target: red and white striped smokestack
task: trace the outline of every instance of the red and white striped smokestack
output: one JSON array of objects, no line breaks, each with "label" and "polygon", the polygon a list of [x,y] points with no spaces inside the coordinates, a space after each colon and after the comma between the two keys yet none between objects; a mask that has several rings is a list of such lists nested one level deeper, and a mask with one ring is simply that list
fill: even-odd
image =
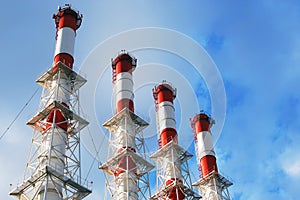
[{"label": "red and white striped smokestack", "polygon": [[[72,69],[74,60],[73,56],[76,31],[80,26],[82,19],[82,15],[72,9],[70,5],[66,4],[64,8],[59,7],[58,12],[53,16],[56,26],[56,46],[55,50],[54,63],[52,68],[53,78],[49,80],[49,93],[51,94],[47,100],[46,106],[59,102],[64,106],[69,108],[70,104],[71,86],[70,79],[63,70],[58,71],[58,63],[59,61],[71,69]],[[44,124],[43,128],[39,160],[39,166],[49,165],[55,169],[59,174],[65,174],[66,154],[66,148],[67,144],[69,123],[67,118],[60,108],[53,108],[45,119],[40,124]],[[40,190],[37,199],[46,199],[53,200],[62,199],[63,186],[52,183],[46,181],[41,184],[48,187],[48,191],[44,191],[43,186]],[[50,151],[49,155],[45,156],[44,153]]]},{"label": "red and white striped smokestack", "polygon": [[[74,51],[74,46],[76,31],[80,26],[82,21],[82,15],[72,9],[70,5],[66,3],[66,7],[63,8],[59,7],[57,13],[52,16],[54,20],[56,25],[56,44],[54,60],[54,64],[52,68],[53,72],[55,73],[57,69],[58,65],[56,65],[59,61],[66,65],[72,69],[74,61],[73,55]],[[71,91],[70,86],[67,79],[61,76],[59,81],[57,78],[52,80],[52,86],[51,90],[53,95],[49,98],[48,104],[52,104],[54,100],[61,102],[64,106],[69,107],[70,100],[70,96],[69,92]],[[68,127],[65,117],[59,109],[53,109],[50,113],[46,120],[46,129],[48,129],[52,126],[53,120],[57,125],[59,127],[66,131]]]},{"label": "red and white striped smokestack", "polygon": [[177,139],[176,122],[174,114],[175,110],[174,107],[173,102],[176,97],[176,90],[172,88],[172,86],[166,83],[163,83],[153,88],[153,96],[155,100],[157,114],[158,118],[159,132],[160,133],[159,138],[159,146],[161,147],[165,145],[171,141],[172,140],[176,142],[177,144],[178,140]]},{"label": "red and white striped smokestack", "polygon": [[[178,144],[178,138],[176,128],[176,122],[174,113],[175,111],[174,107],[173,102],[176,97],[176,90],[169,84],[164,81],[163,83],[153,88],[153,96],[155,100],[159,132],[159,136],[158,143],[160,148],[162,148],[172,141]],[[170,152],[170,153],[166,155],[165,159],[166,159],[165,163],[169,163],[165,165],[163,170],[167,177],[168,177],[165,184],[166,188],[174,182],[182,183],[182,177],[180,169],[180,164],[179,167],[177,162],[173,164],[177,166],[175,168],[169,164],[179,159],[179,155],[175,153],[174,154]],[[168,199],[173,200],[180,200],[184,199],[185,195],[183,193],[178,187],[175,186],[169,190]]]},{"label": "red and white striped smokestack", "polygon": [[117,113],[124,109],[126,107],[133,112],[134,112],[134,108],[133,97],[134,97],[133,90],[133,86],[132,73],[135,69],[137,60],[124,51],[122,51],[120,55],[119,55],[113,60],[112,61],[113,77],[113,81],[115,88],[115,95],[116,111]]},{"label": "red and white striped smokestack", "polygon": [[210,129],[213,123],[212,119],[206,114],[205,113],[201,113],[197,115],[191,120],[191,125],[193,129],[194,133],[196,149],[197,149],[197,154],[199,161],[200,164],[199,169],[201,173],[201,178],[206,178],[209,174],[213,172],[218,173],[215,154],[213,147],[212,136]]},{"label": "red and white striped smokestack", "polygon": [[56,45],[54,59],[54,67],[56,63],[60,61],[72,69],[74,61],[73,55],[74,53],[74,45],[75,41],[76,31],[80,26],[82,21],[82,15],[72,9],[71,9],[70,5],[66,4],[66,7],[64,8],[59,7],[59,9],[57,13],[53,15],[53,19],[55,20],[56,28]]},{"label": "red and white striped smokestack", "polygon": [[[123,50],[116,58],[112,60],[113,83],[115,99],[116,111],[117,114],[126,108],[127,108],[134,113],[133,92],[133,86],[132,73],[135,69],[137,60],[133,57]],[[136,171],[136,164],[131,156],[126,155],[119,159],[118,169],[114,173],[115,178],[114,182],[118,185],[118,199],[127,199],[138,200],[138,180],[134,178]],[[118,144],[116,146],[118,153],[126,149],[131,151],[135,153],[136,151],[134,128],[130,122],[126,120],[118,126],[119,127],[114,134],[114,137]]]}]

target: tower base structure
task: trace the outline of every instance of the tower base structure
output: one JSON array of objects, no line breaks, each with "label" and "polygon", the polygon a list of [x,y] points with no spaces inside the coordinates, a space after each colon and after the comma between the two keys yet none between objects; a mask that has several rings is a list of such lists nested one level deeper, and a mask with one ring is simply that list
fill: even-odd
[{"label": "tower base structure", "polygon": [[[90,184],[87,182],[79,184],[79,182],[74,180],[69,177],[59,173],[53,168],[48,166],[43,167],[45,168],[39,170],[39,172],[27,179],[21,184],[17,186],[14,190],[10,192],[10,195],[15,197],[21,200],[25,200],[29,199],[36,200],[44,199],[44,194],[51,197],[51,195],[45,193],[51,193],[51,189],[50,191],[47,186],[51,185],[53,189],[53,194],[51,199],[71,199],[69,200],[78,199],[82,199],[91,193]],[[64,195],[63,192],[57,193],[58,190],[61,190],[61,188],[64,188],[64,193],[68,193],[68,196]],[[47,183],[44,185],[40,183]]]},{"label": "tower base structure", "polygon": [[[27,122],[27,125],[33,128],[34,132],[32,140],[30,155],[27,163],[23,182],[10,192],[10,195],[21,200],[67,200],[82,199],[91,193],[91,183],[81,178],[81,172],[80,168],[81,164],[80,151],[80,131],[89,123],[77,114],[78,110],[78,90],[86,81],[86,80],[60,61],[58,62],[39,78],[35,81],[43,87],[42,96],[38,113]],[[61,100],[65,97],[69,98],[68,104]]]},{"label": "tower base structure", "polygon": [[[139,134],[144,128],[148,126],[148,123],[146,122],[126,107],[119,112],[112,118],[103,124],[104,127],[109,130],[111,134],[109,144],[108,161],[99,166],[99,169],[105,172],[107,176],[106,186],[108,191],[110,192],[110,199],[121,200],[141,200],[139,199],[147,200],[151,194],[150,191],[150,186],[148,172],[155,167],[141,154],[144,147],[143,137]],[[132,141],[136,142],[133,147]]]},{"label": "tower base structure", "polygon": [[[156,185],[158,186],[157,190],[158,192],[151,197],[151,200],[162,200],[169,199],[170,195],[175,197],[175,199],[200,199],[201,197],[192,190],[191,180],[189,172],[188,160],[193,156],[181,147],[173,140],[172,140],[157,151],[149,157],[156,162],[157,177],[157,181]],[[173,178],[171,174],[181,174],[181,178],[177,180]]]},{"label": "tower base structure", "polygon": [[204,200],[231,200],[230,195],[228,189],[233,183],[218,173],[218,172],[213,171],[192,185],[195,187],[202,193],[203,199]]}]

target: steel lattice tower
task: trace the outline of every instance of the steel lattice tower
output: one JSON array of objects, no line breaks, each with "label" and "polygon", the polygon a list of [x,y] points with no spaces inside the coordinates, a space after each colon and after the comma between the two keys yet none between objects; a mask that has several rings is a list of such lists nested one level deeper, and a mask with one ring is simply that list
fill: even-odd
[{"label": "steel lattice tower", "polygon": [[133,92],[133,86],[132,73],[135,69],[137,60],[126,52],[122,51],[112,62],[113,78],[113,86],[115,99],[116,111],[115,116],[103,124],[104,127],[110,131],[110,135],[108,157],[108,161],[101,165],[99,168],[108,174],[106,185],[107,189],[110,193],[111,199],[120,200],[133,200],[148,199],[148,195],[150,195],[150,188],[148,176],[148,172],[153,169],[153,165],[148,162],[143,154],[144,148],[144,140],[141,131],[148,126],[148,123],[146,122],[134,113]]},{"label": "steel lattice tower", "polygon": [[193,184],[193,185],[199,189],[200,193],[202,193],[204,200],[230,200],[230,196],[229,194],[228,187],[232,185],[232,182],[231,182],[220,174],[218,171],[215,154],[213,146],[212,138],[212,134],[210,130],[211,126],[214,124],[214,120],[210,118],[206,113],[200,113],[194,117],[191,121],[191,126],[193,130],[194,134],[195,142],[195,147],[197,155],[197,160],[199,164],[199,168],[201,176],[200,175],[200,180]]},{"label": "steel lattice tower", "polygon": [[86,126],[88,122],[79,116],[78,90],[86,81],[85,79],[72,70],[74,61],[73,55],[76,30],[80,27],[82,20],[82,15],[72,9],[70,5],[66,4],[64,8],[59,8],[57,13],[53,15],[57,29],[56,36],[56,46],[53,66],[36,81],[43,89],[38,113],[26,123],[34,129],[29,159],[25,171],[23,182],[10,192],[11,195],[21,200],[67,200],[82,199],[92,192],[89,183],[81,178],[80,159],[80,130]]},{"label": "steel lattice tower", "polygon": [[150,199],[169,200],[197,199],[197,196],[191,188],[191,181],[189,172],[188,161],[192,156],[191,154],[178,145],[178,137],[176,129],[176,122],[174,113],[175,111],[173,103],[176,96],[176,90],[169,84],[164,81],[164,82],[153,89],[153,95],[156,106],[156,112],[158,135],[159,150],[150,157],[156,162],[157,178],[156,185],[157,183],[157,193]]}]

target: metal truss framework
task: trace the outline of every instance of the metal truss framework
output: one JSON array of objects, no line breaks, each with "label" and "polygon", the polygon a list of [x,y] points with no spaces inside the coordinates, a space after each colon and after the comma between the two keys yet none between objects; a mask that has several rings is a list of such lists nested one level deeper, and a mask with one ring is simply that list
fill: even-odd
[{"label": "metal truss framework", "polygon": [[[172,140],[166,145],[149,157],[156,162],[156,169],[157,175],[156,184],[158,192],[151,197],[152,200],[167,200],[171,189],[175,187],[180,189],[184,194],[186,199],[194,200],[202,198],[190,188],[192,188],[191,176],[190,176],[188,163],[187,161],[193,156],[186,151]],[[181,181],[173,180],[171,184],[165,185],[170,179],[169,175],[166,172],[166,168],[170,168],[174,171],[180,171],[182,175]],[[171,159],[168,158],[171,156]]]},{"label": "metal truss framework", "polygon": [[[136,115],[127,108],[125,108],[112,118],[103,124],[104,127],[110,131],[109,147],[108,154],[108,161],[98,167],[106,173],[106,187],[110,194],[110,199],[127,200],[135,199],[135,195],[138,195],[138,200],[148,200],[151,195],[150,190],[150,186],[148,172],[155,167],[146,159],[144,141],[142,133],[142,130],[148,126],[148,123]],[[136,184],[136,190],[134,195],[130,194],[128,187],[132,186],[132,183]],[[132,141],[133,139],[135,142],[134,151],[132,146],[128,146],[128,141]],[[120,170],[123,172],[120,178],[114,175]],[[127,164],[131,162],[134,163],[134,168],[130,168]],[[119,164],[125,159],[126,166],[123,167]],[[125,185],[127,187],[122,191],[119,189]]]},{"label": "metal truss framework", "polygon": [[212,171],[212,172],[195,183],[192,185],[198,188],[200,193],[202,193],[204,200],[231,200],[230,195],[228,189],[233,183],[218,173],[219,172]]},{"label": "metal truss framework", "polygon": [[[11,195],[23,200],[36,200],[41,193],[44,193],[44,200],[48,191],[55,190],[59,195],[59,199],[69,200],[82,199],[86,196],[91,193],[91,185],[88,181],[81,178],[80,161],[80,131],[89,123],[78,115],[79,107],[78,89],[87,81],[71,69],[59,61],[55,66],[50,69],[39,78],[36,82],[43,87],[38,113],[26,123],[35,130],[34,131],[30,152],[24,175],[23,182],[10,192]],[[56,123],[56,114],[54,114],[52,122],[48,122],[45,120],[52,110],[60,110],[66,120],[62,122]],[[60,96],[65,96],[69,97],[68,107],[65,105]],[[67,130],[64,130],[58,126],[63,123],[68,124]],[[53,140],[54,137],[59,138],[62,143],[56,144]],[[58,158],[63,158],[55,162],[51,161],[53,157]],[[62,170],[59,166],[64,166]]]}]

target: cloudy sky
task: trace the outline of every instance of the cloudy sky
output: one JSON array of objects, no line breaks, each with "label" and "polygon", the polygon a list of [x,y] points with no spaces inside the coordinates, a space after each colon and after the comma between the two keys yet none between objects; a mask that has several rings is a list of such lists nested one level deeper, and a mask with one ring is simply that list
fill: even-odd
[{"label": "cloudy sky", "polygon": [[[75,70],[81,71],[88,80],[92,80],[85,67],[107,39],[124,32],[138,28],[153,27],[171,30],[179,34],[184,35],[203,47],[216,65],[222,79],[226,93],[226,115],[223,130],[217,139],[215,148],[220,171],[231,179],[234,185],[229,189],[233,200],[281,199],[296,200],[300,189],[300,137],[299,133],[300,97],[299,92],[300,68],[300,4],[299,0],[221,1],[212,0],[186,1],[172,0],[158,1],[133,0],[125,1],[75,1],[63,2],[55,0],[41,3],[37,0],[21,1],[1,1],[2,11],[2,24],[0,42],[1,52],[0,56],[2,76],[1,80],[0,113],[1,124],[0,133],[2,135],[37,88],[36,79],[52,65],[55,42],[55,27],[51,17],[59,5],[70,3],[84,15],[82,26],[78,31],[75,48]],[[33,130],[24,124],[37,112],[41,91],[40,89],[0,141],[0,200],[13,199],[7,195],[11,184],[15,185],[22,180],[30,146]],[[209,112],[212,106],[206,77],[197,76],[187,69],[193,67],[179,56],[167,52],[143,49],[132,53],[139,59],[139,63],[146,71],[147,63],[152,63],[152,68],[157,70],[148,74],[176,72],[183,75],[183,81],[173,80],[175,76],[166,77],[178,88],[178,97],[176,101],[176,114],[179,124],[183,121],[180,117],[192,117],[197,111],[186,113],[186,103],[179,88],[191,87],[196,95],[199,107]],[[85,131],[83,154],[83,176],[94,182],[93,193],[86,199],[103,199],[104,178],[102,172],[97,169],[99,161],[105,161],[101,155],[95,156],[93,142],[100,150],[103,142],[92,126],[90,132]],[[96,119],[88,112],[82,111],[91,123],[100,125],[112,116],[110,103],[111,93],[110,71],[109,67],[98,80],[94,96],[88,97],[95,100]],[[135,98],[138,113],[152,124],[144,133],[149,136],[148,148],[152,149],[157,147],[152,135],[155,130],[155,115],[151,93],[152,83],[141,83]],[[191,161],[193,181],[197,179],[198,175],[195,158]],[[95,68],[108,67],[110,60],[103,56],[105,66],[93,62]],[[187,125],[180,136],[190,135],[191,131]],[[113,58],[122,47],[116,46],[109,50],[116,50]],[[136,76],[144,71],[136,69]],[[184,146],[193,151],[193,146]],[[182,46],[188,53],[189,49]]]}]

